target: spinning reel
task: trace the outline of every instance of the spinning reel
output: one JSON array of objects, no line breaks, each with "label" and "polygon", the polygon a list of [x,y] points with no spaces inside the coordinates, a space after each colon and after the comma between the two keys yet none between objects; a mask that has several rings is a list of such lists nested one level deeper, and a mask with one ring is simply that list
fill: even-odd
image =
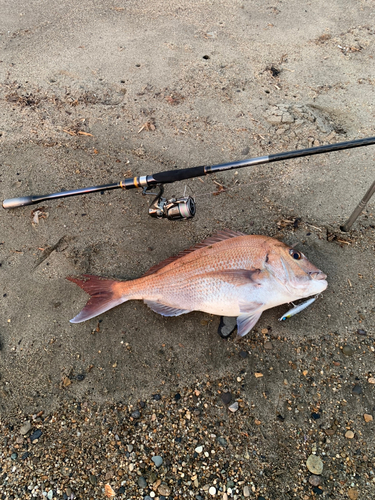
[{"label": "spinning reel", "polygon": [[163,185],[159,184],[155,187],[159,188],[159,193],[152,192],[148,192],[149,187],[144,187],[142,193],[144,195],[156,195],[154,199],[151,203],[148,211],[150,216],[154,218],[166,218],[169,220],[177,220],[193,218],[196,212],[195,200],[190,196],[178,198],[173,198],[167,199],[162,197],[164,190]]}]

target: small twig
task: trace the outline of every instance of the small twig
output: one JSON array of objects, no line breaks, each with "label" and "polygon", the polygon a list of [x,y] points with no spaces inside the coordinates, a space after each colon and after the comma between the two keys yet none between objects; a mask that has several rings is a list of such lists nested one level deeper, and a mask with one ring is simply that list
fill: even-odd
[{"label": "small twig", "polygon": [[311,224],[307,222],[306,223],[307,225],[321,232],[322,232],[322,229]]},{"label": "small twig", "polygon": [[225,188],[225,186],[215,180],[213,180],[214,183],[223,188]]},{"label": "small twig", "polygon": [[93,135],[89,133],[82,131],[78,131],[77,135],[81,135],[94,137],[93,136]]}]

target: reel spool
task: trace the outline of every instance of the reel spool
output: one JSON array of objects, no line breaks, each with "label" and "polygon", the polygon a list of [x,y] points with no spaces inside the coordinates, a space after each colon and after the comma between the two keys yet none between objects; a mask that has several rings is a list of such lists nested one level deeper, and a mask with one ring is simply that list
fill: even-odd
[{"label": "reel spool", "polygon": [[150,204],[148,212],[151,217],[160,219],[165,218],[169,220],[177,220],[193,218],[196,212],[196,207],[194,199],[190,196],[178,198],[171,198],[169,199],[162,197],[164,190],[163,185],[158,185],[159,193],[155,193],[147,192],[147,188],[144,188],[142,194],[145,195],[157,195]]}]

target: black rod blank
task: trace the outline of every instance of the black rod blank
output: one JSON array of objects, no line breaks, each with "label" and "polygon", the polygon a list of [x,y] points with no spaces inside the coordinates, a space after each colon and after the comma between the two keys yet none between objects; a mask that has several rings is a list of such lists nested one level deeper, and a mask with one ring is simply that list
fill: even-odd
[{"label": "black rod blank", "polygon": [[161,172],[151,175],[129,178],[114,184],[104,185],[66,191],[40,196],[28,196],[17,198],[7,199],[3,201],[3,208],[7,209],[29,205],[47,200],[66,197],[119,188],[128,189],[143,187],[151,187],[157,184],[165,184],[202,176],[213,173],[241,168],[278,161],[282,161],[299,157],[326,153],[346,149],[366,146],[375,144],[375,137],[361,139],[355,140],[292,151],[278,153],[270,155],[210,166],[201,166],[184,169]]}]

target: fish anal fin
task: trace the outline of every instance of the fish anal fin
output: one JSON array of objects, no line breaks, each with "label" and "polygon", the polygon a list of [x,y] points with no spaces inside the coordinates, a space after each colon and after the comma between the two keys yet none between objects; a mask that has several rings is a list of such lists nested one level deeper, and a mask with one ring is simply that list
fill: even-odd
[{"label": "fish anal fin", "polygon": [[178,316],[184,314],[191,312],[190,310],[181,309],[175,308],[159,303],[155,301],[145,300],[144,302],[150,309],[159,314],[166,317]]},{"label": "fish anal fin", "polygon": [[251,331],[251,330],[255,325],[259,319],[263,311],[259,311],[261,312],[257,312],[248,314],[240,314],[237,318],[237,337],[241,338]]},{"label": "fish anal fin", "polygon": [[227,229],[218,232],[199,243],[193,246],[188,249],[184,250],[176,255],[171,257],[150,268],[142,277],[145,277],[153,274],[165,267],[171,263],[199,249],[213,245],[215,243],[240,236],[245,236],[245,233],[240,232]]}]

